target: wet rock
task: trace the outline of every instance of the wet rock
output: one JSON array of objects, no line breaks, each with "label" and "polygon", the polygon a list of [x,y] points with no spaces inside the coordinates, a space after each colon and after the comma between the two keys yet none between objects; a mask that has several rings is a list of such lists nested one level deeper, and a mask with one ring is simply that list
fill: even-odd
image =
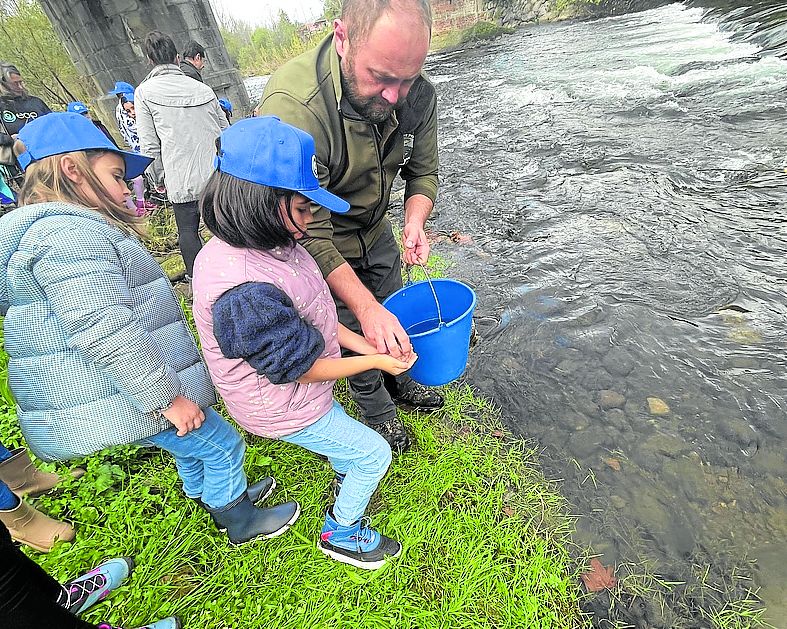
[{"label": "wet rock", "polygon": [[602,369],[590,369],[583,374],[580,381],[583,387],[588,390],[601,390],[613,388],[618,382],[615,378]]},{"label": "wet rock", "polygon": [[756,443],[757,433],[741,418],[734,418],[730,419],[723,419],[718,422],[718,432],[726,439],[742,447],[746,448],[750,447],[752,441]]},{"label": "wet rock", "polygon": [[588,427],[590,422],[588,418],[582,414],[570,411],[567,411],[562,413],[558,419],[558,424],[565,429],[571,431],[581,431]]},{"label": "wet rock", "polygon": [[588,458],[598,451],[599,447],[596,439],[585,431],[579,431],[571,435],[568,446],[570,451],[576,457],[581,460]]},{"label": "wet rock", "polygon": [[625,431],[630,429],[624,412],[618,408],[612,408],[604,413],[604,420],[610,425],[621,431]]},{"label": "wet rock", "polygon": [[621,409],[624,407],[626,400],[623,395],[613,390],[606,389],[599,391],[597,399],[598,404],[602,410],[617,409]]},{"label": "wet rock", "polygon": [[651,436],[643,442],[642,450],[651,452],[672,458],[676,458],[683,453],[691,450],[691,447],[684,440],[674,436],[662,433],[658,433]]},{"label": "wet rock", "polygon": [[619,495],[612,495],[610,498],[610,504],[617,509],[621,510],[625,509],[627,505],[627,501]]},{"label": "wet rock", "polygon": [[602,363],[607,372],[614,376],[625,377],[629,375],[635,366],[635,361],[627,351],[616,347],[610,350],[603,359]]},{"label": "wet rock", "polygon": [[648,397],[647,399],[648,409],[650,414],[656,416],[661,416],[666,415],[670,413],[670,407],[662,399],[655,397]]}]

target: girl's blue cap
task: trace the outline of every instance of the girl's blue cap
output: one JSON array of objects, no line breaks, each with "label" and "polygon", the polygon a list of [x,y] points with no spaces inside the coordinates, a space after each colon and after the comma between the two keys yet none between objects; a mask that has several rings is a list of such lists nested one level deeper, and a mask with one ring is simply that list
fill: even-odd
[{"label": "girl's blue cap", "polygon": [[317,175],[317,162],[313,138],[307,133],[282,121],[274,115],[245,119],[233,124],[220,135],[221,148],[214,162],[215,169],[249,182],[297,192],[335,213],[347,213],[350,207],[348,202],[320,187]]},{"label": "girl's blue cap", "polygon": [[131,180],[142,174],[153,161],[150,157],[118,149],[91,120],[80,114],[75,113],[55,112],[37,118],[28,123],[20,130],[18,138],[24,143],[26,151],[17,157],[20,166],[24,171],[32,163],[47,157],[76,151],[99,150],[115,153],[121,156],[125,163],[125,178]]},{"label": "girl's blue cap", "polygon": [[119,81],[117,81],[113,90],[111,90],[107,93],[116,95],[121,94],[134,93],[134,87],[130,83]]},{"label": "girl's blue cap", "polygon": [[67,108],[67,112],[80,114],[84,115],[88,112],[88,108],[83,102],[78,101],[68,103]]},{"label": "girl's blue cap", "polygon": [[231,102],[228,99],[224,98],[219,98],[218,101],[221,107],[230,113],[232,113],[233,109]]}]

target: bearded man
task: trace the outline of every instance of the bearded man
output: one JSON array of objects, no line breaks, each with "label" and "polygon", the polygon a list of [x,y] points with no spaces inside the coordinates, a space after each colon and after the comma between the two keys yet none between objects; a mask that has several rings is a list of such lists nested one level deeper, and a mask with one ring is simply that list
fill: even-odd
[{"label": "bearded man", "polygon": [[[280,67],[267,84],[258,110],[261,115],[271,114],[310,133],[315,139],[317,159],[315,166],[321,185],[352,204],[349,213],[337,215],[316,206],[304,245],[318,263],[332,291],[341,323],[366,337],[378,352],[400,357],[409,355],[412,349],[407,333],[380,302],[402,286],[400,251],[386,214],[393,182],[398,173],[405,181],[404,222],[401,237],[406,264],[426,263],[430,249],[423,227],[432,210],[438,187],[437,120],[435,89],[421,71],[430,43],[432,18],[430,0],[343,0],[341,18],[334,20],[333,33],[314,49]],[[442,407],[443,397],[404,376],[385,382],[380,371],[369,371],[349,379],[351,392],[360,408],[364,422],[385,437],[394,451],[407,449],[410,439],[396,412],[396,404],[430,410]]]}]

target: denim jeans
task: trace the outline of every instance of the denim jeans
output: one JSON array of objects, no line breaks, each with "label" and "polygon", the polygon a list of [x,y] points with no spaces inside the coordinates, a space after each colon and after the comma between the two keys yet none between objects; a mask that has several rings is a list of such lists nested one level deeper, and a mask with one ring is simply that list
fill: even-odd
[{"label": "denim jeans", "polygon": [[334,471],[345,476],[341,489],[333,508],[333,514],[336,521],[345,526],[353,524],[364,514],[371,497],[388,468],[391,461],[391,450],[386,440],[375,431],[349,416],[338,402],[334,401],[330,411],[314,423],[293,434],[282,437],[283,441],[295,444],[328,458]]},{"label": "denim jeans", "polygon": [[179,475],[183,483],[183,491],[190,498],[201,499],[204,504],[213,509],[225,507],[243,494],[247,488],[247,481],[243,468],[245,443],[238,431],[212,408],[204,409],[205,420],[201,427],[180,437],[176,435],[177,430],[173,427],[139,442],[140,445],[159,447],[171,453],[175,459]]}]

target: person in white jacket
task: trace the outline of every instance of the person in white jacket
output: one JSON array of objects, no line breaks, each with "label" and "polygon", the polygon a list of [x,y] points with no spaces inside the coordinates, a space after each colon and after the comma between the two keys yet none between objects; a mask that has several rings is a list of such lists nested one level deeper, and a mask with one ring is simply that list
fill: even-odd
[{"label": "person in white jacket", "polygon": [[167,34],[152,30],[145,38],[144,51],[154,68],[136,89],[134,98],[141,153],[156,158],[147,171],[157,185],[164,184],[174,207],[180,250],[185,264],[187,279],[192,278],[194,259],[203,246],[199,231],[200,217],[198,203],[204,187],[213,170],[213,161],[216,154],[216,140],[228,123],[215,95],[210,87],[185,75],[178,67],[178,53],[173,41]]}]

